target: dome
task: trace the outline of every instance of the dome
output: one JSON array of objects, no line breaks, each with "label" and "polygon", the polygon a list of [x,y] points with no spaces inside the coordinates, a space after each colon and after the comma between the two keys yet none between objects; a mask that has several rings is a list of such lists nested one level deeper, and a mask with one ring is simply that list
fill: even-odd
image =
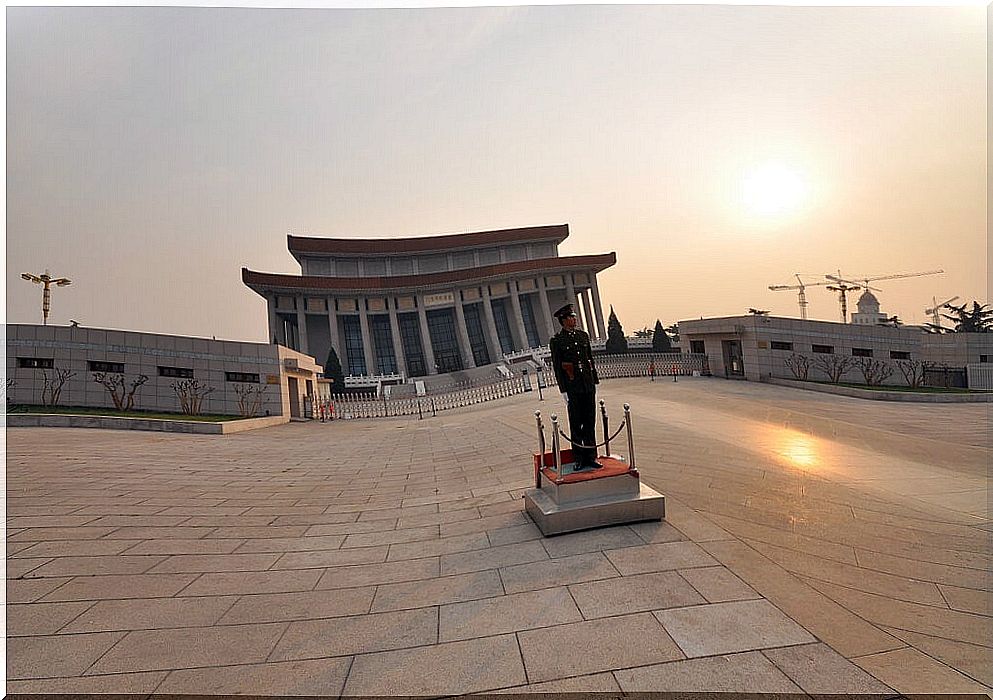
[{"label": "dome", "polygon": [[861,313],[879,313],[880,304],[877,298],[873,295],[871,291],[865,290],[856,303],[860,314]]}]

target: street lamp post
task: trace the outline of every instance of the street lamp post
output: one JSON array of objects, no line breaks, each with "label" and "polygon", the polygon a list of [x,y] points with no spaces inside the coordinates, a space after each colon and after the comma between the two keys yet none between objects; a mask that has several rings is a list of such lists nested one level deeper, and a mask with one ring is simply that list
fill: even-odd
[{"label": "street lamp post", "polygon": [[71,280],[67,278],[52,278],[47,268],[42,275],[36,275],[29,273],[21,273],[22,279],[38,284],[43,284],[43,325],[47,325],[47,321],[50,310],[50,302],[51,296],[50,289],[51,285],[63,286],[67,286],[71,284]]}]

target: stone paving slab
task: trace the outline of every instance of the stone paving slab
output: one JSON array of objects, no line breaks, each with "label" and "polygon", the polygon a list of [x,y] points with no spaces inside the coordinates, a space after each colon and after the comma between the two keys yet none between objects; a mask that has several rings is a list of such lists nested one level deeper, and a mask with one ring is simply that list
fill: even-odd
[{"label": "stone paving slab", "polygon": [[376,590],[372,587],[342,589],[331,595],[324,591],[289,592],[248,595],[242,596],[224,615],[218,622],[224,625],[235,625],[249,623],[272,622],[340,617],[368,613]]},{"label": "stone paving slab", "polygon": [[479,692],[505,686],[521,684],[526,679],[517,640],[512,634],[458,642],[453,642],[420,648],[364,655],[355,658],[344,690],[345,695],[394,695],[398,694],[433,695]]},{"label": "stone paving slab", "polygon": [[430,607],[413,610],[389,612],[342,618],[291,623],[271,656],[272,660],[302,659],[363,654],[388,650],[436,644],[438,637],[438,607]]},{"label": "stone paving slab", "polygon": [[250,572],[229,572],[205,573],[198,576],[192,574],[186,578],[187,583],[180,589],[183,596],[198,596],[248,594],[283,593],[312,590],[323,575],[324,569],[305,569],[307,570]]},{"label": "stone paving slab", "polygon": [[217,622],[235,603],[238,598],[231,596],[203,598],[160,598],[99,601],[91,605],[87,604],[87,609],[60,630],[65,633],[134,630],[210,626]]},{"label": "stone paving slab", "polygon": [[538,682],[623,668],[640,666],[684,658],[682,652],[650,612],[614,617],[562,625],[517,633],[530,682]]},{"label": "stone paving slab", "polygon": [[669,571],[628,576],[572,585],[569,588],[585,618],[591,619],[659,609],[701,604],[707,602],[677,572]]},{"label": "stone paving slab", "polygon": [[780,669],[759,652],[748,652],[738,654],[715,656],[619,670],[614,674],[623,692],[656,692],[664,688],[667,692],[691,692],[789,694],[799,694],[803,691]]},{"label": "stone paving slab", "polygon": [[9,604],[5,607],[7,636],[53,635],[87,610],[93,603],[46,603],[24,604]]},{"label": "stone paving slab", "polygon": [[579,621],[584,618],[566,587],[558,587],[489,598],[467,602],[444,605],[440,608],[439,639],[444,642],[545,627]]},{"label": "stone paving slab", "polygon": [[687,569],[680,569],[679,574],[698,592],[710,603],[725,602],[760,598],[759,594],[727,569],[722,566]]},{"label": "stone paving slab", "polygon": [[719,564],[696,543],[685,541],[636,546],[608,551],[606,555],[611,562],[623,576],[685,568],[714,566]]},{"label": "stone paving slab", "polygon": [[337,658],[228,666],[216,668],[179,670],[171,672],[155,689],[159,694],[192,695],[246,695],[279,696],[294,695],[336,697],[341,693],[351,664],[351,658]]},{"label": "stone paving slab", "polygon": [[546,692],[688,690],[786,693],[987,691],[993,682],[987,585],[991,562],[988,515],[973,500],[986,486],[989,446],[967,442],[987,426],[988,415],[972,406],[890,406],[868,413],[858,400],[747,383],[686,379],[674,384],[612,379],[599,390],[612,413],[628,400],[637,418],[638,467],[646,483],[667,495],[667,520],[543,538],[524,513],[521,495],[530,486],[533,410],[562,410],[551,398],[515,397],[429,418],[292,424],[224,437],[38,428],[8,430],[8,689],[19,692],[455,694],[496,691]]},{"label": "stone paving slab", "polygon": [[499,569],[504,588],[508,594],[562,585],[617,577],[621,575],[607,557],[601,552],[593,552],[537,562],[506,567]]},{"label": "stone paving slab", "polygon": [[687,657],[706,656],[795,644],[814,642],[815,638],[767,601],[763,600],[748,600],[655,611],[656,616]]},{"label": "stone paving slab", "polygon": [[87,669],[87,675],[106,673],[118,673],[217,666],[264,662],[288,626],[285,623],[132,631]]},{"label": "stone paving slab", "polygon": [[810,644],[762,651],[764,656],[770,660],[804,691],[814,695],[848,694],[861,695],[875,694],[884,695],[893,695],[892,689],[880,682],[857,666],[823,644]]},{"label": "stone paving slab", "polygon": [[62,677],[81,676],[85,672],[112,647],[124,637],[124,632],[70,635],[58,635],[19,637],[8,637],[6,650],[7,658],[6,674],[8,679],[21,679],[43,677]]},{"label": "stone paving slab", "polygon": [[379,585],[376,589],[376,597],[372,605],[372,612],[379,612],[447,604],[503,595],[504,591],[499,574],[491,570],[418,581]]},{"label": "stone paving slab", "polygon": [[196,579],[196,574],[149,574],[145,575],[122,575],[76,576],[43,597],[41,601],[108,600],[118,600],[136,598],[167,597],[174,596]]}]

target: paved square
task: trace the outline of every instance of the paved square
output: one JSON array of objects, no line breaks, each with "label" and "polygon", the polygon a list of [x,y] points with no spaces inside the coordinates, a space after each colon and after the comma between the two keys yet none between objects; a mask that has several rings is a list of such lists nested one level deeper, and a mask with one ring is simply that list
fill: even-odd
[{"label": "paved square", "polygon": [[7,430],[7,673],[9,693],[70,692],[343,695],[542,691],[944,692],[990,692],[993,665],[988,582],[991,523],[987,498],[988,406],[888,404],[715,378],[653,383],[634,379],[605,381],[600,393],[615,416],[625,400],[633,407],[638,467],[646,483],[667,495],[667,520],[544,539],[523,512],[522,494],[532,483],[533,410],[563,413],[558,401],[527,394],[428,418],[298,423],[226,437],[40,428]]}]

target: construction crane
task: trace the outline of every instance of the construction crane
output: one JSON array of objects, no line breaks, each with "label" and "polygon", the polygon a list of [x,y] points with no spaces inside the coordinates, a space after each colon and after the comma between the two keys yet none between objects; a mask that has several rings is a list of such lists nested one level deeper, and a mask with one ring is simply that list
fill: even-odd
[{"label": "construction crane", "polygon": [[838,291],[841,308],[842,323],[847,323],[847,292],[862,289],[880,291],[876,288],[870,286],[868,282],[922,276],[944,273],[942,269],[915,273],[906,273],[877,276],[858,276],[855,280],[842,278],[840,269],[837,276],[825,274],[825,278],[837,284],[826,287],[833,291]]},{"label": "construction crane", "polygon": [[820,282],[804,283],[798,272],[793,275],[797,278],[798,285],[770,285],[769,289],[774,291],[789,290],[798,290],[798,302],[800,309],[801,319],[807,320],[807,307],[808,303],[805,297],[805,288],[808,286],[821,286],[829,284],[828,282]]},{"label": "construction crane", "polygon": [[933,307],[925,309],[925,314],[932,315],[933,323],[935,332],[941,332],[941,322],[939,310],[954,301],[961,298],[957,295],[941,303],[936,303],[936,297],[932,296]]},{"label": "construction crane", "polygon": [[50,289],[51,285],[63,286],[67,286],[71,284],[71,280],[67,278],[52,278],[47,268],[42,275],[36,275],[29,273],[21,273],[22,279],[38,284],[43,284],[43,325],[47,325],[47,321],[50,310]]}]

